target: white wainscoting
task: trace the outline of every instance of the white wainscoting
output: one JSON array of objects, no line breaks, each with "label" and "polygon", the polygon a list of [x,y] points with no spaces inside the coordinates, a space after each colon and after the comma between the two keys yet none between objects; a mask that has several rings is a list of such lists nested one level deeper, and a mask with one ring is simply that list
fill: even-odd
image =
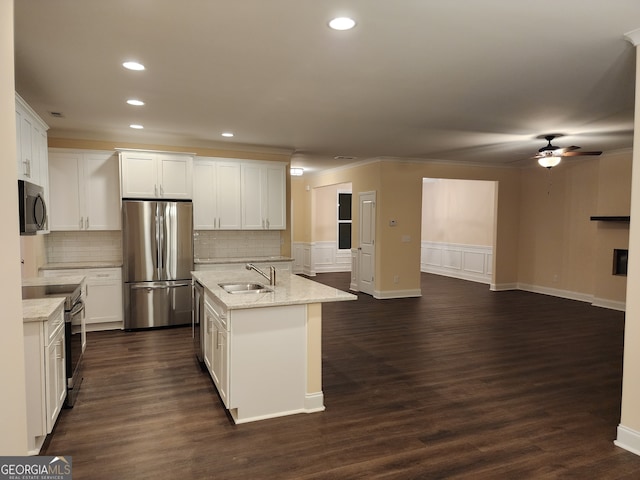
[{"label": "white wainscoting", "polygon": [[421,271],[424,272],[448,276],[487,284],[491,284],[492,280],[493,250],[492,246],[481,246],[421,241]]},{"label": "white wainscoting", "polygon": [[346,272],[351,271],[351,250],[338,250],[336,242],[326,241],[328,242],[293,242],[294,273],[300,273],[314,277],[316,273],[337,272]]}]

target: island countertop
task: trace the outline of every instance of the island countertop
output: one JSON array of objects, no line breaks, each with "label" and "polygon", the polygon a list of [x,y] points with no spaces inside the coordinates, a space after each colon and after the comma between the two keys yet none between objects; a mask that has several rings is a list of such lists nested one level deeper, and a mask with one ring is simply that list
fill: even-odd
[{"label": "island countertop", "polygon": [[[238,309],[259,308],[276,306],[356,300],[358,296],[291,274],[278,272],[275,286],[270,286],[267,281],[254,271],[225,270],[221,271],[192,271],[192,277],[201,284],[213,295],[219,299],[229,310]],[[273,291],[264,293],[251,293],[229,294],[218,283],[247,283],[249,282],[261,283]]]}]

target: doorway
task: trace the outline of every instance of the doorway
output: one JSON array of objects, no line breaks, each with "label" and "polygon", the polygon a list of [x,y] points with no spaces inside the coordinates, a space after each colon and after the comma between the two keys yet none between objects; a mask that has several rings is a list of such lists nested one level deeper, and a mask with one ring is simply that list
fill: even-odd
[{"label": "doorway", "polygon": [[420,271],[493,285],[497,208],[497,182],[493,181],[423,178],[421,253]]}]

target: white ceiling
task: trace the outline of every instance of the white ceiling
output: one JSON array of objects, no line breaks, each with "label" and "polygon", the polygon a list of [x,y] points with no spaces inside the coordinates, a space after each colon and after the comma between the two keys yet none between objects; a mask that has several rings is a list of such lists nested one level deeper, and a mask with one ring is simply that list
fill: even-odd
[{"label": "white ceiling", "polygon": [[[579,145],[584,150],[616,150],[632,146],[635,73],[635,49],[622,35],[640,27],[640,0],[341,0],[17,0],[15,6],[16,89],[51,127],[50,136],[202,147],[267,147],[296,153],[291,164],[308,168],[338,165],[335,156],[353,156],[355,161],[378,156],[522,165],[546,142],[538,136],[554,132],[566,135],[552,143],[562,146]],[[339,33],[326,27],[329,19],[346,14],[357,20],[356,29]],[[125,70],[120,63],[134,58],[148,67],[143,73]],[[146,101],[145,107],[131,107],[124,102],[132,96]],[[146,129],[136,132],[127,126],[132,123],[142,123]],[[228,129],[236,134],[231,140],[219,136]],[[52,118],[51,111],[61,112],[65,118]]]}]

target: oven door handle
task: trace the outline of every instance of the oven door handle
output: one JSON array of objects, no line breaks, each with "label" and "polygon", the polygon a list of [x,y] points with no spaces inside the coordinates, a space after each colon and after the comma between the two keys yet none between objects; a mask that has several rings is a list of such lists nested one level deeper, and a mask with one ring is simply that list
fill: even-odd
[{"label": "oven door handle", "polygon": [[79,301],[75,303],[69,315],[70,317],[74,317],[78,315],[83,311],[85,310],[85,305],[84,301],[80,300]]}]

